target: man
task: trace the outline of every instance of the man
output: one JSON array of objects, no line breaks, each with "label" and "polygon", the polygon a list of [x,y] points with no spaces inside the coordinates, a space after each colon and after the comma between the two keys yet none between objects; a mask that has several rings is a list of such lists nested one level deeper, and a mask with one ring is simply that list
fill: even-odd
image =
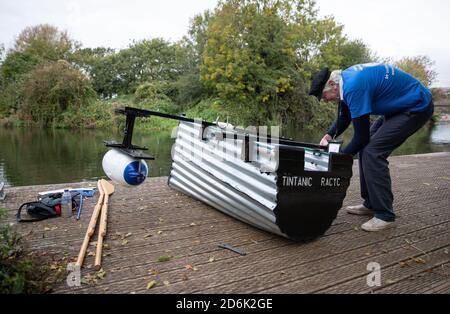
[{"label": "man", "polygon": [[[432,116],[434,109],[431,92],[419,81],[409,74],[391,65],[383,64],[362,64],[353,66],[343,71],[330,71],[326,68],[314,76],[311,88],[310,95],[340,104],[338,119],[323,138],[320,144],[326,146],[330,140],[342,134],[352,121],[354,129],[354,136],[350,143],[341,152],[353,155],[359,154],[359,162],[361,197],[365,200],[362,205],[346,207],[349,214],[375,216],[371,220],[362,225],[362,229],[366,231],[378,231],[393,227],[396,216],[393,209],[393,195],[387,157],[409,137],[421,128]],[[370,127],[370,115],[381,115],[375,123]]]}]

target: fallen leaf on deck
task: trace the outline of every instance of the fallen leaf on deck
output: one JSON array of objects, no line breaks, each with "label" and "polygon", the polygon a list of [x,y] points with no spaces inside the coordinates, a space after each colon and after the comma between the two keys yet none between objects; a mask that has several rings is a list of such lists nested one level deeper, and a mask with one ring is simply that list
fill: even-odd
[{"label": "fallen leaf on deck", "polygon": [[45,227],[44,230],[45,231],[50,231],[51,229],[49,227]]},{"label": "fallen leaf on deck", "polygon": [[147,286],[147,290],[151,289],[156,286],[156,281],[152,280],[153,281],[148,282]]},{"label": "fallen leaf on deck", "polygon": [[169,261],[174,257],[170,256],[160,256],[159,258],[158,256],[157,262],[167,262]]},{"label": "fallen leaf on deck", "polygon": [[104,279],[106,275],[106,273],[103,269],[102,267],[96,274],[96,277],[100,279]]},{"label": "fallen leaf on deck", "polygon": [[215,257],[211,257],[210,259],[209,257],[209,262],[211,263],[215,261]]},{"label": "fallen leaf on deck", "polygon": [[146,234],[144,237],[144,239],[151,237],[152,237],[152,234]]},{"label": "fallen leaf on deck", "polygon": [[392,284],[396,282],[395,280],[388,279],[387,281],[386,279],[386,284]]},{"label": "fallen leaf on deck", "polygon": [[195,224],[194,222],[189,225],[191,226],[196,226],[196,222]]},{"label": "fallen leaf on deck", "polygon": [[132,235],[132,233],[127,233],[124,237],[126,238]]},{"label": "fallen leaf on deck", "polygon": [[426,264],[426,261],[424,259],[420,258],[415,258],[413,259],[416,263],[421,264]]},{"label": "fallen leaf on deck", "polygon": [[424,185],[431,186],[431,184],[429,183],[423,183]]},{"label": "fallen leaf on deck", "polygon": [[185,268],[188,270],[197,271],[198,269],[190,264],[186,265],[185,264]]},{"label": "fallen leaf on deck", "polygon": [[157,234],[159,235],[163,233],[163,231],[158,231]]},{"label": "fallen leaf on deck", "polygon": [[159,271],[155,269],[150,269],[148,272],[153,275],[155,275],[155,276],[159,274]]},{"label": "fallen leaf on deck", "polygon": [[163,281],[163,283],[166,287],[167,286],[171,283],[168,281]]},{"label": "fallen leaf on deck", "polygon": [[122,243],[122,245],[124,245],[128,244],[128,240],[123,240]]},{"label": "fallen leaf on deck", "polygon": [[95,256],[95,253],[91,251],[87,253],[89,254],[86,256]]}]

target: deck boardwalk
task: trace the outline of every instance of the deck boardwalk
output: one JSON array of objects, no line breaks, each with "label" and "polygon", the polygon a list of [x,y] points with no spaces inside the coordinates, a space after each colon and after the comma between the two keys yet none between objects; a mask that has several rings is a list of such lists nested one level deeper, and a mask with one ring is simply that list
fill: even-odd
[{"label": "deck boardwalk", "polygon": [[[138,188],[132,189],[116,186],[116,192],[110,199],[109,221],[103,260],[104,278],[92,279],[97,273],[92,269],[95,247],[91,246],[81,275],[89,282],[77,288],[69,288],[64,281],[55,288],[56,293],[450,293],[450,152],[425,155],[394,157],[390,159],[398,227],[381,233],[367,233],[360,230],[360,226],[367,218],[348,215],[343,210],[325,236],[311,243],[299,244],[259,230],[231,218],[168,187],[166,178],[152,178]],[[80,222],[60,218],[37,223],[16,225],[17,230],[23,235],[28,250],[51,257],[63,266],[66,261],[76,259],[97,197],[86,201]],[[20,204],[34,199],[39,191],[64,187],[62,185],[11,188],[5,201],[0,206],[8,208],[10,222],[14,222],[14,214]],[[368,273],[367,266],[372,261],[381,265],[381,287],[369,287],[366,280]],[[358,171],[355,165],[355,174],[344,205],[359,203]],[[227,243],[247,252],[245,257],[217,247],[221,243]],[[157,262],[162,255],[172,257],[168,262]],[[147,291],[147,282],[156,280],[156,286]],[[76,187],[96,184],[87,182],[69,185]]]}]

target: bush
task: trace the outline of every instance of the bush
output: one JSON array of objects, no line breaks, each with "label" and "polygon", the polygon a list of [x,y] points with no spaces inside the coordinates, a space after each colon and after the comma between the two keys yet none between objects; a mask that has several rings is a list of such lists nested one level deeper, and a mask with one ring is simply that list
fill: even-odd
[{"label": "bush", "polygon": [[134,94],[134,101],[139,108],[154,111],[171,114],[177,114],[180,108],[169,98],[168,94],[170,94],[171,90],[170,84],[163,82],[147,82],[140,85]]},{"label": "bush", "polygon": [[[0,227],[0,293],[22,293],[26,291],[26,279],[32,268],[31,262],[28,260],[18,258],[22,255],[22,250],[19,244],[20,240],[19,236],[14,232],[12,231],[10,226],[5,225]],[[0,208],[0,219],[5,216],[5,210]]]},{"label": "bush", "polygon": [[237,125],[242,122],[235,118],[230,115],[223,103],[220,99],[207,99],[203,100],[193,107],[186,112],[186,115],[191,118],[196,119],[196,118],[201,119],[205,121],[212,122],[216,121],[219,117],[219,121],[226,121],[228,117],[230,123]]},{"label": "bush", "polygon": [[66,61],[61,60],[56,62],[46,64],[38,67],[30,73],[24,83],[23,90],[23,101],[20,107],[20,114],[23,119],[39,123],[45,126],[50,126],[58,120],[63,113],[78,113],[93,101],[95,94],[89,81],[81,72],[74,68]]},{"label": "bush", "polygon": [[[63,272],[61,271],[56,272],[51,270],[47,263],[28,257],[25,253],[21,244],[21,237],[9,226],[1,222],[0,225],[0,294],[38,293],[44,293],[50,291],[55,283],[61,280]],[[0,222],[5,217],[5,209],[0,208]]]}]

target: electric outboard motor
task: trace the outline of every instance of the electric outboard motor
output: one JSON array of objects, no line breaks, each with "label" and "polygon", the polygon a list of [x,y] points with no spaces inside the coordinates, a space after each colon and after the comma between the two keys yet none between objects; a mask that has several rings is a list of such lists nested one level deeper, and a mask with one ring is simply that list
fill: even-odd
[{"label": "electric outboard motor", "polygon": [[148,175],[149,171],[148,165],[144,160],[140,159],[138,160],[124,153],[117,149],[110,149],[105,155],[102,162],[103,169],[106,175],[113,181],[119,184],[127,186],[136,186],[142,184],[145,180]]},{"label": "electric outboard motor", "polygon": [[149,168],[145,160],[154,160],[154,157],[148,155],[143,152],[149,149],[131,144],[132,140],[134,125],[136,117],[144,117],[146,116],[144,112],[139,110],[131,110],[127,108],[119,108],[114,111],[117,113],[126,115],[126,126],[124,132],[124,138],[122,143],[114,141],[105,141],[106,146],[112,148],[105,155],[102,162],[103,169],[106,175],[113,181],[119,184],[131,187],[138,186],[144,182],[149,173]]}]

